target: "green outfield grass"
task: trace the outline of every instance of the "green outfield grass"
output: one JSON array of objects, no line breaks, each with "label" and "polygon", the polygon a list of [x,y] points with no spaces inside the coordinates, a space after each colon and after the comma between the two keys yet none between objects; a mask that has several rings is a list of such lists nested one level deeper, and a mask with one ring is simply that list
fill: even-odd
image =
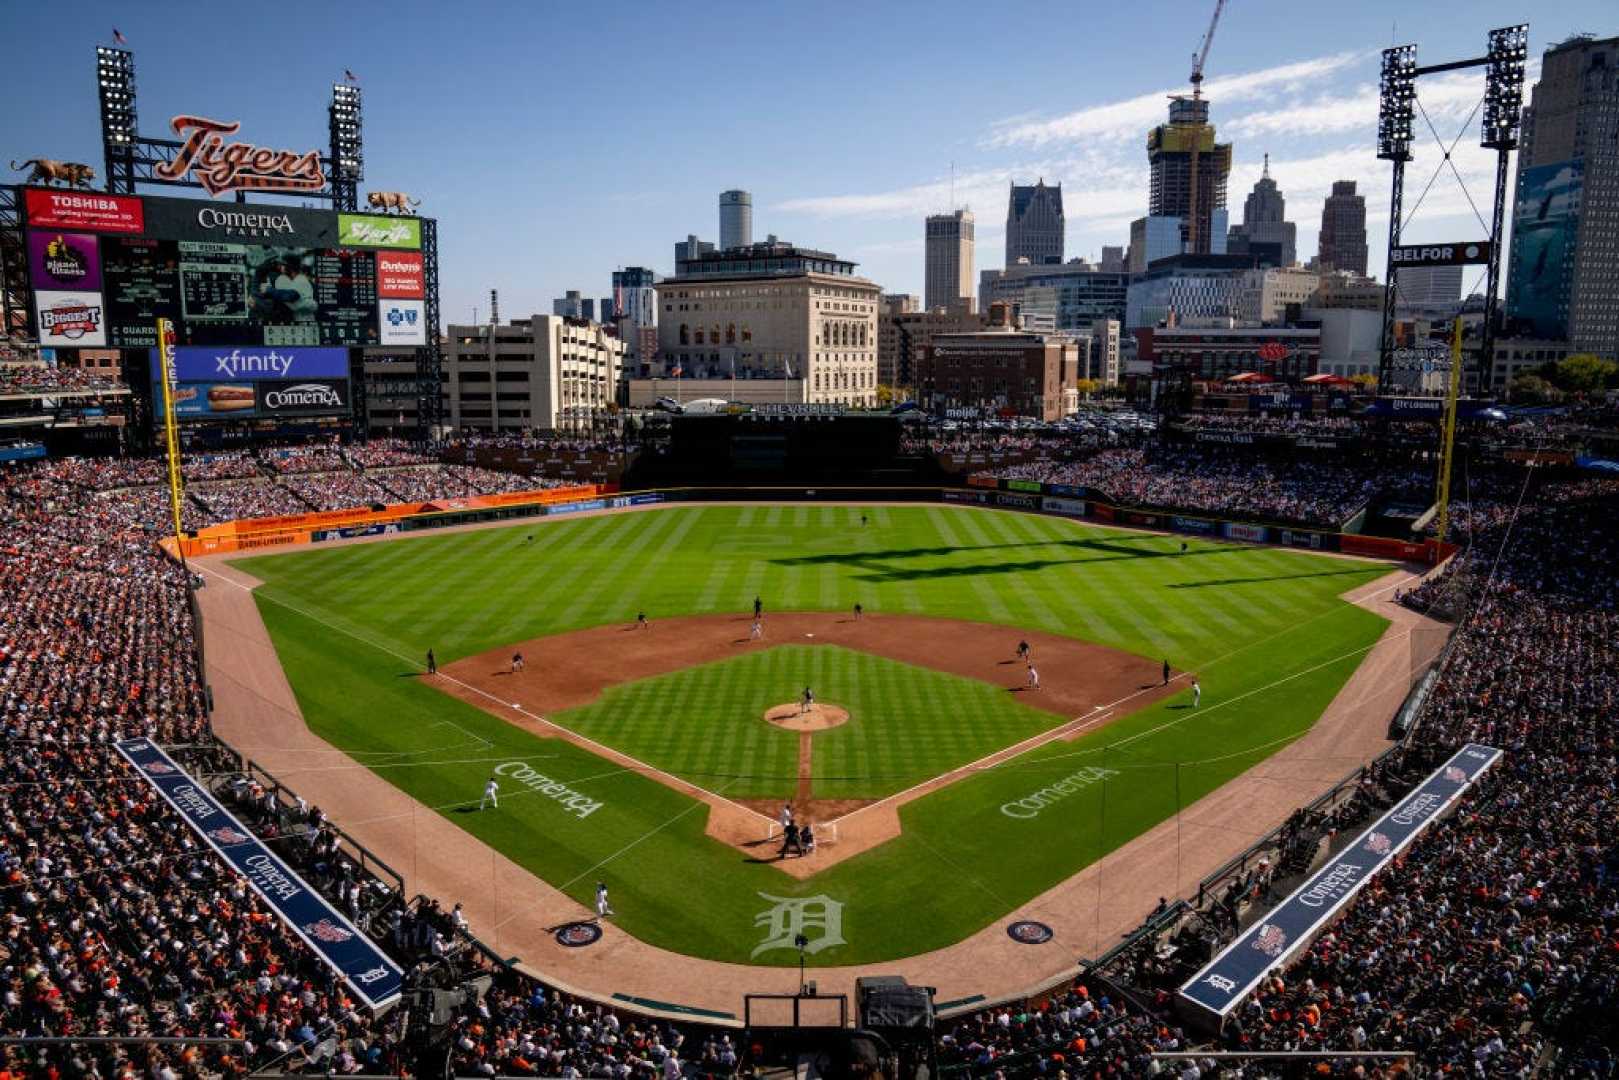
[{"label": "green outfield grass", "polygon": [[[687,506],[236,560],[264,582],[257,600],[311,729],[584,903],[600,879],[610,883],[623,929],[659,946],[720,960],[796,964],[793,948],[761,951],[756,916],[776,897],[825,896],[842,905],[844,944],[811,955],[812,965],[878,961],[945,946],[1004,915],[1307,731],[1383,630],[1384,620],[1337,597],[1388,570],[1386,565],[1195,540],[1179,555],[1180,538],[1132,533],[1036,515],[948,507]],[[632,618],[746,610],[758,594],[770,610],[890,611],[970,619],[1059,633],[1170,661],[1201,676],[1204,707],[1192,712],[1183,693],[1078,740],[1050,744],[905,805],[903,836],[801,883],[705,837],[703,804],[574,746],[533,736],[410,678],[429,646],[443,663],[516,640]],[[904,786],[891,777],[933,775],[1058,722],[973,682],[823,646],[780,647],[622,687],[554,719],[670,771],[711,775],[710,789],[735,798],[764,792],[760,779],[794,772],[794,737],[752,742],[759,713],[802,679],[802,664],[827,665],[813,680],[822,699],[884,700],[882,719],[817,735],[817,794],[884,793]],[[494,811],[467,814],[492,766],[517,760],[603,804],[582,820],[555,800],[523,791]],[[994,699],[998,711],[941,733],[924,733],[915,704],[941,696]],[[1248,838],[1199,836],[1191,842],[1239,848]]]}]

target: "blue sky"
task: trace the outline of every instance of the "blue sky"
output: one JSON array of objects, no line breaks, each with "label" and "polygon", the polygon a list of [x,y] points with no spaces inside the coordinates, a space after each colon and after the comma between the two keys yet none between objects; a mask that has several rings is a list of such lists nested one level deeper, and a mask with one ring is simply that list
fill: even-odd
[{"label": "blue sky", "polygon": [[[957,198],[978,216],[978,267],[1000,266],[1008,179],[1062,181],[1068,217],[1068,255],[1098,256],[1102,244],[1125,244],[1128,220],[1146,212],[1144,133],[1164,116],[1164,94],[1182,89],[1213,2],[1005,5],[955,3],[448,4],[398,0],[383,4],[77,3],[71,6],[0,0],[0,39],[15,43],[0,70],[8,107],[0,128],[0,158],[54,157],[100,164],[92,51],[118,26],[136,54],[142,133],[157,136],[180,111],[244,121],[240,138],[288,149],[322,145],[330,83],[352,68],[365,92],[367,189],[409,190],[440,223],[445,319],[464,322],[498,287],[506,316],[542,311],[567,287],[607,296],[611,270],[627,264],[672,271],[672,243],[690,233],[717,238],[717,192],[739,186],[754,192],[755,230],[850,257],[888,291],[921,293],[923,215],[949,207],[952,161]],[[1300,258],[1314,253],[1322,197],[1334,179],[1359,179],[1371,207],[1372,267],[1382,267],[1389,170],[1373,158],[1378,50],[1394,41],[1419,43],[1424,64],[1481,54],[1487,29],[1529,19],[1534,66],[1543,47],[1574,32],[1619,33],[1612,1],[1323,4],[1230,0],[1212,50],[1205,84],[1221,139],[1234,141],[1233,221],[1267,151],[1299,232]],[[1473,239],[1485,233],[1448,170],[1433,187],[1407,233],[1410,239]],[[1468,73],[1423,81],[1423,100],[1441,134],[1452,139],[1481,94],[1481,77]],[[1477,147],[1476,120],[1455,158],[1481,213],[1487,217],[1492,163]],[[1429,138],[1408,170],[1408,207],[1439,161]]]}]

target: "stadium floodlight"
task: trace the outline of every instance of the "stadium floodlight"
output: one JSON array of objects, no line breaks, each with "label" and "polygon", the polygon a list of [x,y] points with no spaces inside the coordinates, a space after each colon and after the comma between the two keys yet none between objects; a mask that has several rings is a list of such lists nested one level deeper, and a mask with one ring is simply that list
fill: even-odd
[{"label": "stadium floodlight", "polygon": [[133,143],[137,129],[137,116],[135,104],[133,54],[127,50],[97,47],[97,71],[100,108],[104,143],[109,146],[126,146]]},{"label": "stadium floodlight", "polygon": [[1489,31],[1486,70],[1486,83],[1479,144],[1487,149],[1509,150],[1516,147],[1520,128],[1526,67],[1528,31],[1527,23]]},{"label": "stadium floodlight", "polygon": [[1416,93],[1416,45],[1405,45],[1384,50],[1382,54],[1378,127],[1378,159],[1395,161],[1411,161],[1410,148],[1413,136],[1414,108]]},{"label": "stadium floodlight", "polygon": [[352,210],[357,209],[357,187],[364,175],[362,107],[361,89],[357,86],[333,83],[329,119],[331,166],[331,182],[335,209]]}]

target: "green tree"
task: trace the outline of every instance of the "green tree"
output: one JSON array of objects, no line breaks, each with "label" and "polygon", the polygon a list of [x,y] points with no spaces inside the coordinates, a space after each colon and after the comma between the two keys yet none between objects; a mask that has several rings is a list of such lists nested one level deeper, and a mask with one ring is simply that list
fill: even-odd
[{"label": "green tree", "polygon": [[1525,403],[1540,404],[1557,400],[1562,396],[1561,392],[1546,379],[1536,374],[1525,373],[1517,376],[1510,383],[1508,389],[1508,399],[1515,403]]},{"label": "green tree", "polygon": [[1619,384],[1619,364],[1597,357],[1592,353],[1570,355],[1558,363],[1553,381],[1560,389],[1572,393],[1593,393]]}]

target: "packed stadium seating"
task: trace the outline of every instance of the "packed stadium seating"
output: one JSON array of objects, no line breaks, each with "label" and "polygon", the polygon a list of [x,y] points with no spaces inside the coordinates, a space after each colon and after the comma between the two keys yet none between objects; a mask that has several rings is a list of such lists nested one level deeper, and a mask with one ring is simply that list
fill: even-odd
[{"label": "packed stadium seating", "polygon": [[[1173,930],[1189,956],[1218,946],[1273,888],[1402,791],[1449,748],[1471,739],[1506,749],[1504,761],[1349,906],[1339,922],[1250,996],[1220,1037],[1199,1036],[1175,1017],[1171,991],[1184,966],[1160,962],[1161,942],[1043,997],[941,1021],[936,1049],[945,1076],[1151,1075],[1153,1050],[1416,1049],[1425,1065],[1453,1072],[1614,1076],[1619,1035],[1619,541],[1619,481],[1553,480],[1517,473],[1490,478],[1463,513],[1468,547],[1445,571],[1403,598],[1419,610],[1457,589],[1472,598],[1404,752],[1368,774],[1328,810],[1294,815],[1270,855]],[[186,757],[262,836],[291,838],[277,849],[405,963],[451,950],[461,933],[445,898],[407,902],[346,857],[335,821],[264,785],[210,738],[185,574],[156,550],[147,530],[166,521],[162,470],[152,461],[67,461],[0,467],[0,926],[0,1031],[7,1035],[158,1034],[242,1038],[244,1047],[87,1045],[4,1049],[0,1072],[72,1076],[244,1074],[253,1069],[398,1075],[410,1062],[397,1017],[370,1021],[328,971],[124,764],[108,743],[135,734],[194,747]],[[748,1049],[732,1031],[652,1020],[576,999],[514,972],[492,969],[494,988],[455,1017],[452,1065],[459,1074],[670,1076],[731,1075],[747,1068]],[[534,480],[425,460],[409,447],[377,445],[300,456],[315,472],[242,450],[197,459],[191,507],[202,522],[342,503],[364,490],[414,501]],[[1151,499],[1165,481],[1212,509],[1331,515],[1362,492],[1357,472],[1294,473],[1235,458],[1109,449],[1062,478]],[[1182,1075],[1218,1075],[1224,1067],[1207,1060]]]}]

